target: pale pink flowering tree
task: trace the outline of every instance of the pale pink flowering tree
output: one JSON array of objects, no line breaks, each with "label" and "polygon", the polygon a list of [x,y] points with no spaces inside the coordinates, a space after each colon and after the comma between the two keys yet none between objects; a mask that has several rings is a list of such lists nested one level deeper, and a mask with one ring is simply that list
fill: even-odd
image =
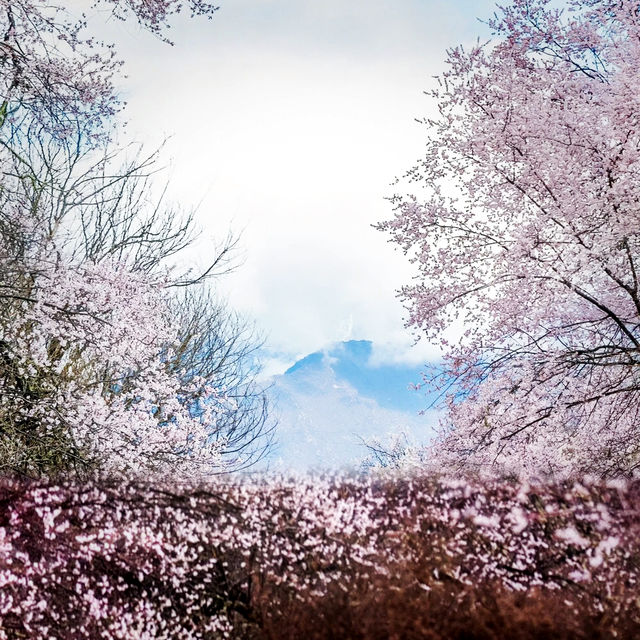
[{"label": "pale pink flowering tree", "polygon": [[250,327],[219,302],[207,282],[227,269],[233,240],[221,246],[207,272],[194,275],[180,268],[176,255],[191,242],[192,219],[164,209],[149,198],[146,176],[153,168],[154,158],[137,160],[113,172],[114,159],[108,156],[90,165],[94,153],[39,137],[40,144],[24,144],[3,160],[0,274],[0,467],[9,472],[36,474],[111,472],[214,473],[248,466],[261,457],[269,445],[273,425],[268,416],[264,390],[257,384],[253,353],[258,345]]},{"label": "pale pink flowering tree", "polygon": [[[273,424],[268,420],[265,391],[257,384],[253,354],[258,345],[250,327],[217,300],[210,279],[227,271],[234,244],[232,237],[213,250],[211,264],[202,274],[179,268],[179,255],[193,240],[193,219],[153,198],[149,180],[155,170],[156,155],[130,158],[109,148],[107,126],[118,105],[111,81],[118,64],[109,48],[84,36],[84,21],[74,22],[64,7],[38,1],[0,2],[0,34],[0,175],[0,466],[4,471],[32,475],[66,472],[212,473],[250,465],[265,452]],[[194,14],[211,16],[215,7],[202,1],[159,0],[152,2],[96,2],[111,7],[117,18],[132,17],[161,37],[172,14],[187,8]]]},{"label": "pale pink flowering tree", "polygon": [[[38,271],[30,287],[21,297],[15,313],[3,313],[0,326],[3,364],[1,412],[4,450],[2,460],[5,470],[31,473],[70,470],[80,473],[95,470],[139,473],[145,471],[215,472],[223,470],[224,435],[215,432],[216,415],[229,400],[207,380],[193,376],[186,385],[166,364],[180,345],[179,328],[173,324],[165,291],[166,283],[129,270],[124,264],[107,261],[77,265],[51,259],[58,253],[52,245],[38,261]],[[204,398],[203,406],[194,414],[193,403],[183,401],[184,396]]]},{"label": "pale pink flowering tree", "polygon": [[497,39],[466,50],[461,47],[449,51],[448,67],[433,94],[439,109],[438,117],[427,120],[430,132],[425,157],[407,176],[427,190],[424,197],[396,195],[396,217],[380,225],[410,255],[418,269],[419,281],[401,291],[410,311],[408,322],[434,340],[456,319],[464,323],[464,337],[444,344],[446,353],[444,383],[455,382],[448,395],[449,414],[433,454],[433,464],[528,473],[570,473],[583,470],[604,475],[633,474],[640,463],[640,297],[637,279],[640,262],[640,75],[640,15],[636,1],[570,0],[562,10],[546,0],[515,0],[501,8],[490,23]]},{"label": "pale pink flowering tree", "polygon": [[[42,0],[1,0],[0,6],[0,122],[4,124],[7,119],[19,125],[25,117],[34,118],[50,132],[59,137],[72,136],[78,127],[90,138],[105,131],[110,119],[120,107],[120,102],[114,90],[113,79],[121,64],[116,55],[114,45],[101,42],[85,33],[88,21],[84,14],[79,15],[70,13],[65,3],[53,3]],[[109,8],[115,17],[123,20],[133,18],[144,28],[161,37],[169,26],[168,22],[173,14],[186,10],[193,15],[212,17],[217,7],[202,0],[98,0],[86,5],[86,9],[101,7]]]}]

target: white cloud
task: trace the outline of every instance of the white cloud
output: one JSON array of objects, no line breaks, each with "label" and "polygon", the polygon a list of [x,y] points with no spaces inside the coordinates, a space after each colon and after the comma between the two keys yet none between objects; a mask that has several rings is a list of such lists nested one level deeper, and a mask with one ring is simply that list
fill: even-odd
[{"label": "white cloud", "polygon": [[259,374],[258,379],[259,382],[269,382],[273,376],[280,375],[282,374],[294,364],[298,358],[288,357],[280,357],[267,354],[262,359],[262,368]]},{"label": "white cloud", "polygon": [[200,202],[199,221],[206,230],[197,258],[203,264],[212,251],[207,236],[224,236],[229,225],[244,229],[242,241],[247,262],[222,285],[234,306],[253,316],[266,333],[272,350],[292,354],[308,353],[328,343],[343,339],[347,327],[351,337],[374,340],[379,360],[418,361],[434,351],[427,346],[411,350],[411,336],[403,327],[403,310],[394,292],[413,275],[406,258],[387,244],[386,237],[369,226],[391,215],[388,184],[420,155],[425,131],[413,121],[431,108],[422,93],[442,66],[444,49],[479,29],[472,15],[490,13],[490,1],[398,0],[324,0],[228,0],[211,22],[180,20],[170,36],[178,43],[173,49],[130,27],[119,40],[131,79],[127,83],[129,135],[153,145],[171,134],[166,151],[172,158],[170,195],[186,205]]}]

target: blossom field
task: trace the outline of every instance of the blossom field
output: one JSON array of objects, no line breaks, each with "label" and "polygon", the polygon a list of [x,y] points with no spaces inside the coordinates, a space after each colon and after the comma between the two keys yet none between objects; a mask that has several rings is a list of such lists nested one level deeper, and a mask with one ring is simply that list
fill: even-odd
[{"label": "blossom field", "polygon": [[223,481],[175,486],[115,481],[60,484],[3,481],[0,490],[0,637],[4,639],[172,638],[635,638],[640,632],[639,567],[640,483],[582,481],[543,485],[493,480],[480,483],[423,476],[408,478],[342,478],[316,477]]}]

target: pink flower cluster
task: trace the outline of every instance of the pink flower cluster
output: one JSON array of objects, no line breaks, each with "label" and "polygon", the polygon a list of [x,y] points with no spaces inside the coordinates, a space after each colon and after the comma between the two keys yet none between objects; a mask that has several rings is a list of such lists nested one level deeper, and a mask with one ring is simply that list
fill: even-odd
[{"label": "pink flower cluster", "polygon": [[[31,432],[37,446],[69,448],[78,451],[79,473],[83,464],[109,472],[141,473],[150,469],[167,473],[179,466],[181,474],[221,471],[225,439],[214,435],[217,417],[230,401],[210,382],[193,376],[185,383],[181,371],[172,371],[167,362],[179,346],[179,330],[171,316],[164,282],[107,258],[97,263],[60,260],[61,251],[50,245],[37,243],[35,256],[24,257],[21,269],[29,283],[13,289],[14,308],[0,317],[0,341],[4,367],[0,382],[0,410],[7,432]],[[24,450],[5,457],[4,464],[21,468],[20,457],[28,458],[28,440],[23,441]],[[10,274],[12,256],[0,257],[0,271]],[[199,411],[194,412],[191,399],[200,399]],[[23,471],[39,472],[26,466]]]},{"label": "pink flower cluster", "polygon": [[178,486],[139,483],[55,484],[3,481],[0,494],[0,638],[165,638],[258,637],[263,624],[292,602],[322,599],[330,589],[348,591],[361,580],[392,582],[401,572],[416,584],[418,598],[428,598],[432,589],[460,589],[486,584],[510,590],[556,590],[568,606],[586,606],[614,621],[638,616],[640,484],[580,482],[557,485],[521,484],[495,480],[482,483],[419,476],[394,480],[313,478],[250,479]]}]

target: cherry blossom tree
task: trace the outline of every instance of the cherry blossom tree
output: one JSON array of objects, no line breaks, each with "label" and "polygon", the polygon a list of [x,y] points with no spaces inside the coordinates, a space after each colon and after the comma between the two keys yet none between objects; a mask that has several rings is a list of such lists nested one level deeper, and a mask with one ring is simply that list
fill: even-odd
[{"label": "cherry blossom tree", "polygon": [[206,273],[193,276],[172,259],[192,240],[192,220],[149,200],[148,176],[155,158],[135,160],[115,172],[109,166],[117,159],[108,156],[91,165],[95,153],[64,142],[39,138],[4,159],[2,189],[2,253],[0,257],[0,384],[3,392],[0,407],[0,463],[6,471],[33,474],[72,471],[80,475],[96,470],[139,473],[146,471],[209,473],[248,466],[266,451],[272,426],[267,415],[265,391],[257,384],[253,354],[258,344],[250,327],[217,300],[209,279],[226,271],[234,240],[224,243]]},{"label": "cherry blossom tree", "polygon": [[[515,0],[500,8],[490,23],[496,37],[492,42],[449,51],[447,68],[433,94],[438,106],[438,116],[425,121],[430,131],[425,157],[407,175],[413,195],[394,195],[395,217],[380,225],[411,257],[418,270],[418,280],[401,291],[409,310],[408,323],[432,339],[442,339],[446,355],[441,382],[447,386],[448,417],[433,452],[433,464],[534,474],[588,472],[605,475],[634,474],[640,462],[640,295],[637,276],[640,262],[640,128],[640,15],[637,2],[626,0],[569,0],[563,9],[547,0]],[[460,340],[443,338],[443,331],[457,321],[465,328]]]},{"label": "cherry blossom tree", "polygon": [[[256,381],[255,351],[259,344],[250,325],[217,299],[211,281],[230,269],[235,240],[230,236],[213,250],[210,266],[198,274],[181,267],[181,254],[194,240],[193,217],[165,204],[151,184],[158,156],[113,149],[110,140],[111,119],[119,105],[111,80],[119,65],[110,47],[83,36],[87,21],[73,19],[64,7],[33,0],[0,3],[0,31],[5,35],[0,45],[0,235],[0,468],[6,472],[32,475],[64,473],[213,473],[250,466],[267,450],[273,425],[268,418],[265,391]],[[215,7],[199,0],[146,2],[97,1],[111,9],[118,19],[133,19],[163,39],[170,15],[183,9],[211,17]]]}]

